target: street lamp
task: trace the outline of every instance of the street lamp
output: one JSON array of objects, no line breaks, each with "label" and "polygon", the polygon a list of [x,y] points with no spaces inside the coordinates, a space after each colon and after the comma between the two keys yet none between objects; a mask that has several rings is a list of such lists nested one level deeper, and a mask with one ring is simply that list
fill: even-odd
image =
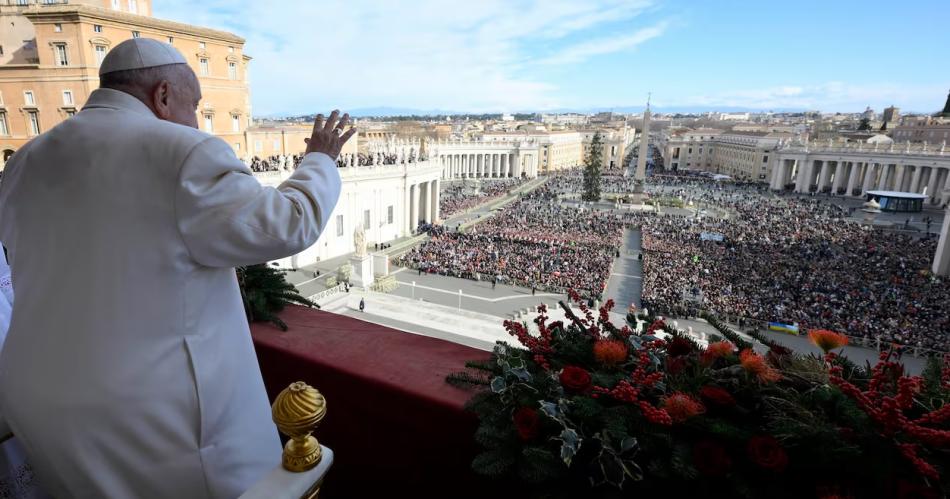
[{"label": "street lamp", "polygon": [[415,295],[415,290],[416,282],[414,281],[412,281],[412,294],[411,296],[414,301]]},{"label": "street lamp", "polygon": [[459,291],[458,304],[458,309],[460,312],[461,308],[462,292],[461,288]]}]

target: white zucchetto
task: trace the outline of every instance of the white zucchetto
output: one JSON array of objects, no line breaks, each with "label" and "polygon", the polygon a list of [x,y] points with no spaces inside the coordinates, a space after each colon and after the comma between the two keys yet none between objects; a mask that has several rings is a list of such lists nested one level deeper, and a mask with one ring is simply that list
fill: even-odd
[{"label": "white zucchetto", "polygon": [[143,38],[135,38],[124,41],[108,52],[101,65],[99,71],[100,76],[113,72],[140,69],[173,64],[187,64],[186,58],[172,45],[151,39]]}]

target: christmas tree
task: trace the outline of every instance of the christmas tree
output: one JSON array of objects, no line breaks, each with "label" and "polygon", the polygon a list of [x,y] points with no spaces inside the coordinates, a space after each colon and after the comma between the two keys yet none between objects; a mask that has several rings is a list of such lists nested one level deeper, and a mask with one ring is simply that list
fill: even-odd
[{"label": "christmas tree", "polygon": [[591,141],[583,173],[583,180],[584,192],[581,198],[586,201],[599,201],[601,197],[601,190],[602,150],[603,142],[600,133],[596,133]]}]

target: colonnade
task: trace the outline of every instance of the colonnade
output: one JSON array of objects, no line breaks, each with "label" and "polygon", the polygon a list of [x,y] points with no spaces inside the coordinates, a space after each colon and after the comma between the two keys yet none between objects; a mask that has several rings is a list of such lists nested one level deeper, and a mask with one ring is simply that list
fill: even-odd
[{"label": "colonnade", "polygon": [[770,186],[773,190],[782,190],[793,183],[795,192],[806,193],[814,191],[847,196],[863,196],[866,192],[874,190],[908,192],[927,195],[927,203],[941,205],[950,201],[950,157],[937,161],[928,159],[864,157],[847,159],[843,157],[834,159],[798,155],[798,157],[780,157],[773,168]]},{"label": "colonnade", "polygon": [[494,153],[440,153],[436,157],[442,166],[442,178],[447,179],[470,178],[516,178],[525,175],[532,176],[531,168],[526,168],[526,161],[529,165],[534,156],[508,152]]},{"label": "colonnade", "polygon": [[425,182],[410,183],[406,189],[406,206],[409,212],[408,217],[405,218],[406,222],[405,231],[407,235],[412,234],[421,223],[436,223],[441,221],[439,209],[441,180],[430,180]]}]

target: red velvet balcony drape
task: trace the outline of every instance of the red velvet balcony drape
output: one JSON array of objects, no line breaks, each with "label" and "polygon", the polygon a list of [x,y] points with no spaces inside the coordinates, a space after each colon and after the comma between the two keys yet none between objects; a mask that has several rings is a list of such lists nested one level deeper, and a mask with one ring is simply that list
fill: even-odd
[{"label": "red velvet balcony drape", "polygon": [[446,374],[463,369],[465,361],[487,358],[489,353],[449,342],[400,331],[340,315],[294,306],[286,309],[280,316],[290,327],[285,333],[268,324],[253,324],[252,331],[263,376],[271,400],[291,382],[302,380],[320,390],[327,399],[327,415],[316,435],[321,442],[334,450],[336,458],[320,498],[447,497],[459,498],[481,496],[488,492],[488,484],[471,472],[470,463],[477,450],[472,436],[477,424],[475,417],[462,409],[472,393],[444,383]]}]

